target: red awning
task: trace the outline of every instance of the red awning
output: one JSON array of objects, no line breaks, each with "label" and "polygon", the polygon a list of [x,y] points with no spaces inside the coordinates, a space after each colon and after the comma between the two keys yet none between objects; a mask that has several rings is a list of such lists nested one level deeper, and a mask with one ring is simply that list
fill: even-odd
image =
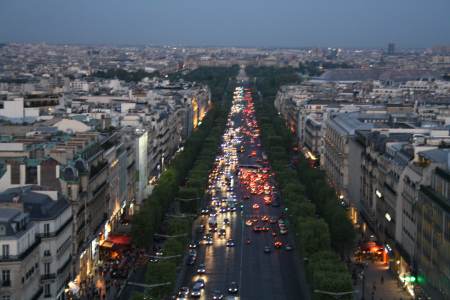
[{"label": "red awning", "polygon": [[125,235],[109,235],[108,237],[108,241],[112,242],[115,245],[130,245],[131,243],[131,239],[129,236]]},{"label": "red awning", "polygon": [[364,251],[368,251],[372,252],[372,248],[373,249],[378,246],[377,245],[375,242],[372,241],[368,242],[361,246],[361,250]]}]

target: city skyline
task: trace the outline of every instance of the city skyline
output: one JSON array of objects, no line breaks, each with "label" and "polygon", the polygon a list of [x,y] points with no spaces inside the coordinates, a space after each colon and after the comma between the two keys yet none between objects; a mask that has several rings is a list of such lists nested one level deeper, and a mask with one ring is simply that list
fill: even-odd
[{"label": "city skyline", "polygon": [[432,6],[427,3],[401,0],[393,4],[386,0],[370,3],[363,1],[350,0],[344,5],[327,1],[299,1],[285,0],[274,2],[250,0],[243,3],[234,0],[226,3],[211,3],[203,0],[193,1],[188,6],[172,1],[157,1],[150,3],[143,1],[135,1],[130,5],[124,5],[117,1],[98,1],[93,4],[83,0],[75,3],[61,3],[51,0],[47,0],[34,3],[20,0],[1,2],[0,7],[0,42],[75,44],[152,45],[235,47],[269,47],[292,48],[312,47],[383,48],[390,42],[396,43],[399,48],[421,48],[450,43],[450,26],[445,13],[450,7],[450,2],[442,0],[434,1]]}]

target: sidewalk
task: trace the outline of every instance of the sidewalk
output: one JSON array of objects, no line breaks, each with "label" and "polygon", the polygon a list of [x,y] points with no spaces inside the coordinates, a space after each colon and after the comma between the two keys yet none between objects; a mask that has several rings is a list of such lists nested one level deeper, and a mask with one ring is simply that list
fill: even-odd
[{"label": "sidewalk", "polygon": [[[406,291],[401,288],[397,280],[388,268],[380,262],[371,262],[369,261],[364,269],[365,281],[365,294],[362,298],[362,280],[360,276],[358,276],[357,283],[353,288],[359,292],[355,294],[354,299],[377,300],[404,300],[413,299]],[[383,281],[380,279],[383,278]]]}]

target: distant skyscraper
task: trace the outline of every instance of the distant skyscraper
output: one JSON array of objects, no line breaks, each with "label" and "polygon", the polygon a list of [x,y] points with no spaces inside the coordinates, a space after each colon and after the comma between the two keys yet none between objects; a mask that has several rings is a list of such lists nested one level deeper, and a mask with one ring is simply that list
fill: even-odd
[{"label": "distant skyscraper", "polygon": [[388,45],[387,54],[390,55],[395,54],[395,44],[393,43],[389,43]]}]

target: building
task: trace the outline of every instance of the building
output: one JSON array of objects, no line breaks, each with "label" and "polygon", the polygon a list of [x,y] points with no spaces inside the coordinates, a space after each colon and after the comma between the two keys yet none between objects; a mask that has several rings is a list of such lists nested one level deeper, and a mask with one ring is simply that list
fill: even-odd
[{"label": "building", "polygon": [[17,300],[28,299],[39,299],[44,292],[40,284],[40,279],[39,263],[41,258],[39,250],[40,240],[38,233],[38,225],[30,221],[29,214],[24,212],[21,204],[16,207],[5,208],[0,209],[0,228],[1,256],[0,260],[1,284],[0,294],[3,299]]},{"label": "building", "polygon": [[387,49],[387,53],[388,55],[392,55],[395,54],[395,44],[393,43],[389,43]]},{"label": "building", "polygon": [[424,184],[420,186],[420,191],[417,204],[414,215],[417,221],[417,235],[416,254],[418,267],[416,274],[419,281],[425,284],[426,291],[436,299],[448,299],[450,296],[450,203],[449,199],[450,195],[450,173],[449,169],[450,155],[449,149],[439,149],[429,151],[424,153],[421,163],[425,165],[435,164],[431,176],[429,184]]}]

